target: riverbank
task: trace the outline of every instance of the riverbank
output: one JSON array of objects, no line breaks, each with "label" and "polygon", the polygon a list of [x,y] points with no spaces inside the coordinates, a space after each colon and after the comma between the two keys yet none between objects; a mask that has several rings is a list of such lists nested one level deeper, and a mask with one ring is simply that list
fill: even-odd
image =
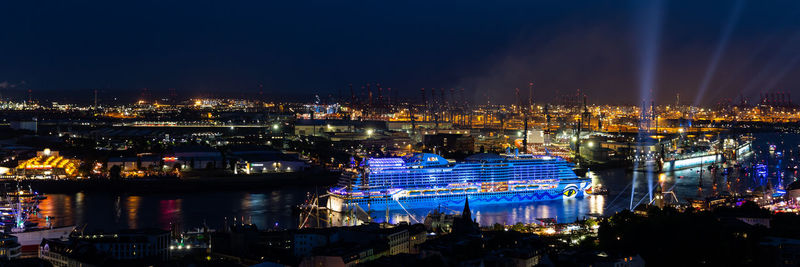
[{"label": "riverbank", "polygon": [[309,172],[276,173],[241,176],[198,176],[179,178],[136,178],[115,180],[105,179],[61,180],[27,180],[22,182],[23,185],[29,185],[36,191],[46,193],[106,192],[137,193],[158,193],[212,191],[238,191],[259,190],[289,186],[305,186],[325,188],[335,183],[338,176],[332,173],[319,171],[307,171]]}]

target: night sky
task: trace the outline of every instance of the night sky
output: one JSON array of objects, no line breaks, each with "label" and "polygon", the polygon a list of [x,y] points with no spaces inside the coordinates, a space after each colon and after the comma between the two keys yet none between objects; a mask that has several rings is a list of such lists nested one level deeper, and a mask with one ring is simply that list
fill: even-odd
[{"label": "night sky", "polygon": [[471,100],[485,102],[487,93],[493,102],[512,103],[515,87],[526,88],[529,81],[535,82],[535,101],[552,101],[557,92],[564,93],[581,89],[595,103],[636,104],[651,93],[659,104],[674,103],[678,92],[683,103],[713,104],[728,97],[738,102],[740,94],[757,99],[759,92],[791,91],[797,103],[800,98],[800,1],[510,1],[190,1],[3,1],[0,5],[0,94],[22,99],[29,88],[39,100],[90,101],[93,89],[100,89],[103,102],[115,97],[129,101],[136,99],[141,88],[149,88],[155,96],[166,95],[168,88],[174,88],[185,98],[201,96],[257,97],[259,84],[263,84],[264,98],[311,101],[314,94],[337,96],[339,91],[348,94],[347,83],[358,88],[369,81],[401,91],[401,97],[417,100],[420,88],[465,88]]}]

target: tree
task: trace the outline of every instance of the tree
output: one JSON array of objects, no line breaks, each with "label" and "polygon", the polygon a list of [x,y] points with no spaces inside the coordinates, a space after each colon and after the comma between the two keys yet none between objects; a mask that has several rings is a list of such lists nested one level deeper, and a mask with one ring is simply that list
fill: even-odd
[{"label": "tree", "polygon": [[514,231],[520,232],[524,232],[526,227],[525,226],[523,223],[519,222],[515,224],[510,228]]},{"label": "tree", "polygon": [[83,162],[78,168],[78,174],[84,177],[88,177],[91,172],[92,168],[92,166],[91,162]]},{"label": "tree", "polygon": [[121,178],[121,174],[122,168],[118,165],[113,165],[109,170],[109,177],[112,179],[119,179]]},{"label": "tree", "polygon": [[598,223],[595,219],[590,218],[585,220],[584,220],[583,224],[584,222],[585,227],[590,228],[590,229],[595,227],[599,224]]},{"label": "tree", "polygon": [[496,231],[501,231],[505,230],[504,226],[503,225],[499,223],[495,223],[493,226],[493,230]]}]

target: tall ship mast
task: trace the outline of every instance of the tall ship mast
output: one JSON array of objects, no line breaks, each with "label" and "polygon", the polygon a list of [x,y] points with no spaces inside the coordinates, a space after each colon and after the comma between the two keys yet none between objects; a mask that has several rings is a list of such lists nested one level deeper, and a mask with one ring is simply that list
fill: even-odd
[{"label": "tall ship mast", "polygon": [[372,210],[420,208],[443,206],[461,207],[468,196],[470,204],[476,205],[555,200],[566,198],[582,197],[591,186],[591,180],[579,177],[572,171],[572,164],[559,157],[511,153],[503,155],[483,153],[470,156],[461,162],[450,161],[436,154],[418,153],[401,157],[379,158],[369,158],[343,172],[338,184],[330,189],[327,208],[339,212],[353,211],[353,209]]}]

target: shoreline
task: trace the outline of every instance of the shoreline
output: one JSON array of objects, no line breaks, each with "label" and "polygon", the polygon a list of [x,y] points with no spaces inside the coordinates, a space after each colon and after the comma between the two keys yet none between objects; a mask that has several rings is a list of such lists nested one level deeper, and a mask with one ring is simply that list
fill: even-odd
[{"label": "shoreline", "polygon": [[318,186],[324,188],[335,183],[338,177],[336,174],[325,172],[300,172],[296,173],[282,173],[239,176],[201,176],[181,178],[132,178],[116,180],[104,179],[62,180],[23,180],[19,182],[24,186],[30,185],[35,191],[48,194],[59,193],[95,192],[148,193],[191,192],[254,190],[303,185],[308,186]]}]

